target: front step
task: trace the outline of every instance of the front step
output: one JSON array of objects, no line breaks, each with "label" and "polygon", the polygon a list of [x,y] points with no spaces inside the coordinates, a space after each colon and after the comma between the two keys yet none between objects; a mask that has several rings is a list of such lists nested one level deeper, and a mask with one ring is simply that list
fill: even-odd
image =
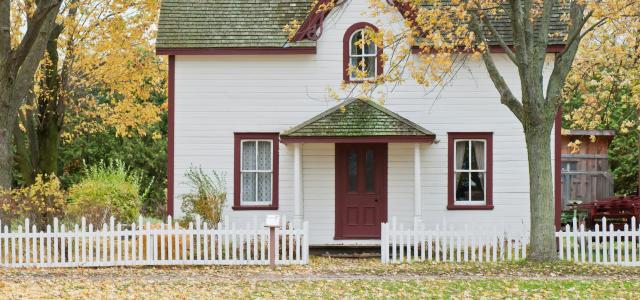
[{"label": "front step", "polygon": [[312,246],[309,251],[311,255],[326,257],[341,258],[380,258],[380,246],[318,246],[314,247]]}]

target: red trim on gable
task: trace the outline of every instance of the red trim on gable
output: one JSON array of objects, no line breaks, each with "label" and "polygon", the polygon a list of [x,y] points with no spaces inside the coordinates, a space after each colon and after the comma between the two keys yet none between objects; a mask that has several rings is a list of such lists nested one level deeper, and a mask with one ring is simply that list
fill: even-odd
[{"label": "red trim on gable", "polygon": [[[278,210],[279,188],[279,145],[278,141],[279,137],[279,133],[256,133],[236,132],[234,135],[234,181],[233,185],[234,195],[234,202],[232,208],[234,210]],[[241,139],[271,139],[273,147],[272,152],[273,157],[272,162],[273,173],[272,180],[272,201],[271,205],[265,205],[253,206],[241,205],[240,191],[241,179]]]},{"label": "red trim on gable", "polygon": [[[365,28],[370,28],[377,32],[379,31],[378,27],[372,24],[365,22],[360,22],[354,24],[348,28],[345,32],[343,39],[343,80],[348,83],[355,82],[361,82],[359,81],[354,81],[350,80],[348,70],[350,62],[350,38],[353,33],[358,30]],[[378,47],[377,56],[377,76],[382,76],[384,67],[382,59],[383,47]]]},{"label": "red trim on gable", "polygon": [[295,34],[291,39],[292,42],[296,42],[301,41],[306,39],[316,41],[319,39],[322,34],[323,30],[323,25],[325,17],[330,13],[332,9],[345,3],[343,2],[345,1],[334,4],[336,5],[330,9],[326,10],[319,10],[320,5],[326,4],[333,0],[318,0]]},{"label": "red trim on gable", "polygon": [[174,160],[175,152],[174,148],[175,138],[175,56],[171,55],[168,58],[168,82],[167,86],[168,98],[168,140],[167,163],[167,215],[174,216]]},{"label": "red trim on gable", "polygon": [[244,48],[238,47],[240,48],[156,48],[156,55],[283,55],[306,54],[316,54],[316,47],[292,47],[286,48],[266,47]]},{"label": "red trim on gable", "polygon": [[[560,53],[565,47],[565,45],[548,45],[547,49],[547,53]],[[490,48],[491,53],[505,53],[505,49],[498,45],[491,45]],[[411,50],[413,54],[417,54],[421,53],[420,47],[416,46],[412,46]],[[511,46],[508,48],[513,49]]]},{"label": "red trim on gable", "polygon": [[[448,184],[448,199],[447,210],[491,210],[494,208],[492,195],[493,189],[493,132],[448,132],[448,176],[447,180]],[[455,204],[454,193],[455,186],[454,180],[455,172],[454,159],[455,155],[454,150],[454,139],[482,139],[486,140],[486,200],[484,205],[465,205]]]},{"label": "red trim on gable", "polygon": [[435,136],[358,136],[352,137],[330,136],[281,136],[281,142],[285,144],[294,143],[431,143],[435,140]]},{"label": "red trim on gable", "polygon": [[555,220],[556,230],[560,230],[561,226],[562,195],[561,191],[562,189],[561,176],[561,149],[562,139],[561,135],[562,127],[562,106],[558,110],[555,120],[554,145],[554,157],[555,161],[554,168],[554,187],[555,209]]}]

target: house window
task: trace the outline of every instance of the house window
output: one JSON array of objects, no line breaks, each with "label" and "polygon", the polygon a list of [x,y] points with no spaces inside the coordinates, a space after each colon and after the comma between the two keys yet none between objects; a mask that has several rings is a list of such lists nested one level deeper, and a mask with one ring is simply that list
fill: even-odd
[{"label": "house window", "polygon": [[278,133],[235,133],[235,159],[234,182],[234,209],[277,209],[278,201]]},{"label": "house window", "polygon": [[492,196],[492,133],[449,133],[449,147],[448,151],[449,161],[448,184],[449,182],[448,205],[449,209],[493,209]]},{"label": "house window", "polygon": [[382,50],[371,40],[370,35],[371,31],[377,32],[378,28],[371,24],[363,22],[352,25],[345,33],[343,52],[344,50],[343,70],[344,82],[356,82],[370,80],[374,79],[377,75],[382,75],[382,63],[381,58]]},{"label": "house window", "polygon": [[350,41],[350,66],[358,70],[350,72],[350,80],[363,80],[372,79],[375,77],[377,64],[377,46],[368,37],[365,29],[356,30],[351,36]]}]

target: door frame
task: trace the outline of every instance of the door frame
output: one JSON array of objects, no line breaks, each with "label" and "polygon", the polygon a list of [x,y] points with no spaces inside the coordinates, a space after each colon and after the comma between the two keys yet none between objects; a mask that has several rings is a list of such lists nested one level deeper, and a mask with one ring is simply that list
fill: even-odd
[{"label": "door frame", "polygon": [[346,188],[347,179],[345,169],[340,167],[346,158],[346,151],[341,148],[345,145],[373,144],[380,145],[381,159],[376,159],[376,163],[382,163],[382,170],[381,174],[376,173],[376,181],[381,184],[378,191],[379,195],[380,222],[387,222],[388,218],[388,143],[334,143],[335,163],[334,169],[335,175],[335,205],[334,240],[361,240],[372,239],[376,240],[381,238],[381,232],[378,232],[376,236],[368,237],[351,237],[345,236],[344,231],[343,216],[346,212],[343,205],[344,199],[340,196]]}]

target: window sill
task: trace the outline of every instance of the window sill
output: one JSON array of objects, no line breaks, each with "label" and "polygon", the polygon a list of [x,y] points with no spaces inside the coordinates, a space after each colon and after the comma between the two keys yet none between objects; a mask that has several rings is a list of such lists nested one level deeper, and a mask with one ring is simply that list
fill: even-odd
[{"label": "window sill", "polygon": [[494,208],[495,207],[491,204],[479,205],[462,205],[448,204],[447,206],[447,210],[493,210]]},{"label": "window sill", "polygon": [[374,78],[370,78],[372,79],[349,79],[344,82],[348,84],[353,83],[357,83],[359,84],[367,82],[370,83],[375,83],[376,79]]},{"label": "window sill", "polygon": [[233,207],[232,205],[232,210],[278,210],[278,206],[276,205],[255,206],[238,206],[234,205]]}]

